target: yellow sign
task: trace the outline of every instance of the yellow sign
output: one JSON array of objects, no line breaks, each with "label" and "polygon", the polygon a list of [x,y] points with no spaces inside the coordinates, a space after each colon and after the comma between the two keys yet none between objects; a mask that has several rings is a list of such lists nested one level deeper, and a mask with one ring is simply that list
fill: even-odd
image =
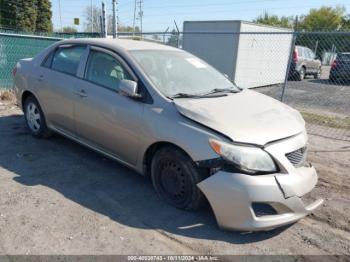
[{"label": "yellow sign", "polygon": [[79,25],[80,23],[79,18],[74,18],[74,23],[75,25]]}]

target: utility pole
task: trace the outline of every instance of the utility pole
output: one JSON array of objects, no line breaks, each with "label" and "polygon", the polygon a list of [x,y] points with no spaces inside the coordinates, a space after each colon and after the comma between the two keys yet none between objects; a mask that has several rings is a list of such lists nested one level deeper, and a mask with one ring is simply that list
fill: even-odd
[{"label": "utility pole", "polygon": [[294,31],[297,32],[298,30],[298,14],[295,19]]},{"label": "utility pole", "polygon": [[116,0],[112,0],[112,5],[113,5],[112,9],[113,13],[112,22],[113,23],[112,26],[112,32],[114,40],[116,37]]},{"label": "utility pole", "polygon": [[133,24],[133,38],[135,35],[135,30],[136,16],[137,1],[138,0],[135,0],[134,3],[134,9]]},{"label": "utility pole", "polygon": [[58,0],[59,13],[60,27],[61,32],[63,32],[62,23],[61,8],[61,2],[62,1]]},{"label": "utility pole", "polygon": [[95,32],[94,31],[94,22],[93,7],[93,0],[91,0],[91,33]]},{"label": "utility pole", "polygon": [[141,38],[142,38],[143,27],[142,16],[143,18],[143,13],[142,6],[143,0],[139,0],[139,14],[140,24],[140,28]]},{"label": "utility pole", "polygon": [[102,22],[103,32],[103,36],[105,39],[107,35],[106,20],[106,14],[105,5],[103,1],[102,3]]},{"label": "utility pole", "polygon": [[100,36],[103,37],[104,35],[103,22],[102,15],[99,16],[100,26]]},{"label": "utility pole", "polygon": [[119,26],[119,17],[118,13],[119,15],[118,4],[118,0],[116,0],[116,37],[118,37],[118,32],[119,28],[118,30]]}]

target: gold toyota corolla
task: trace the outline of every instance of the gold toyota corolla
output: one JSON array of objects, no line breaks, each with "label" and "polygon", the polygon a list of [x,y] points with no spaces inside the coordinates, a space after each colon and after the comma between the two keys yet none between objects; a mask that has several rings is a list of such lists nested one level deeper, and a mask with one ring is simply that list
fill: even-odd
[{"label": "gold toyota corolla", "polygon": [[168,203],[178,208],[189,210],[199,209],[207,199],[215,214],[219,227],[238,230],[265,230],[292,223],[305,216],[322,204],[322,199],[306,204],[302,197],[314,188],[317,182],[316,170],[306,162],[307,138],[304,121],[297,111],[269,97],[250,90],[240,89],[212,67],[198,58],[184,51],[166,46],[142,41],[102,39],[61,40],[33,58],[20,60],[14,70],[14,87],[19,103],[22,107],[28,128],[35,137],[48,138],[54,131],[126,165],[143,175],[149,175],[159,196]]}]

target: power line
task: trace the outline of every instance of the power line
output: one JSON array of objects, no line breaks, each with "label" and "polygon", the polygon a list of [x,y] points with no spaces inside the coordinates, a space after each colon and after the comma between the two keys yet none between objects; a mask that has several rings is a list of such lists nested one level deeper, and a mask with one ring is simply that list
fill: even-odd
[{"label": "power line", "polygon": [[[178,12],[172,13],[174,12],[168,13],[158,13],[160,12],[154,13],[150,13],[149,16],[152,17],[156,16],[159,17],[163,16],[180,15],[185,15],[202,14],[203,12],[204,11],[197,10],[196,11],[186,12]],[[293,5],[295,6],[276,7],[267,8],[270,10],[274,10],[293,9],[300,9],[300,6],[297,6]],[[264,11],[264,9],[259,9],[255,8],[253,9],[245,9],[235,10],[238,12],[244,12],[259,11]],[[227,10],[227,8],[224,10],[211,10],[210,13],[232,13],[232,10]],[[313,8],[317,8],[320,6],[311,5],[307,5],[309,6],[303,6],[301,7]],[[350,6],[348,5],[343,5],[346,6]]]}]

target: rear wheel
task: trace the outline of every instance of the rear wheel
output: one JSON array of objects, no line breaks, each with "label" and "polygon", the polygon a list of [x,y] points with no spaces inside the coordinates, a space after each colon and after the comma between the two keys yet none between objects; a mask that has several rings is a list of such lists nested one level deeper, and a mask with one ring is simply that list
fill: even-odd
[{"label": "rear wheel", "polygon": [[197,168],[191,159],[179,149],[171,146],[167,146],[157,151],[152,161],[151,172],[153,185],[159,196],[169,204],[177,208],[188,210],[196,210],[203,206],[207,202],[203,194],[197,186],[199,182],[206,178],[206,174]]},{"label": "rear wheel", "polygon": [[46,125],[46,123],[44,115],[40,106],[38,102],[35,98],[34,96],[29,96],[24,102],[23,108],[24,110],[24,114],[26,122],[26,124],[31,134],[36,137],[42,138],[46,138],[52,135],[51,131],[50,131]]},{"label": "rear wheel", "polygon": [[337,78],[332,75],[330,75],[329,80],[330,82],[334,84],[337,83]]},{"label": "rear wheel", "polygon": [[321,69],[320,67],[314,75],[315,80],[316,79],[320,79],[321,77]]}]

